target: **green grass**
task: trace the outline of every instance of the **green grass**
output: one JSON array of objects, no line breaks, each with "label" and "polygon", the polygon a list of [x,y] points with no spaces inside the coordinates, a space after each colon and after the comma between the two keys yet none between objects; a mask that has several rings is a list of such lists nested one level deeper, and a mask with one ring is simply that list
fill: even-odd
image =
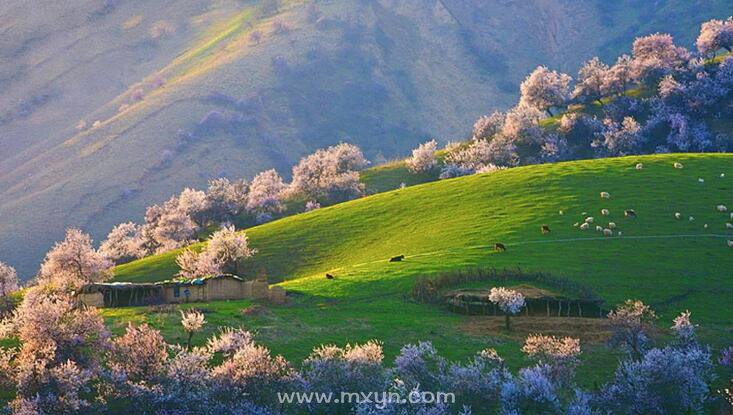
[{"label": "green grass", "polygon": [[[677,312],[690,309],[704,339],[717,348],[732,340],[733,309],[719,306],[733,298],[729,272],[733,267],[733,250],[727,247],[724,234],[733,240],[733,233],[724,227],[728,214],[715,211],[718,204],[733,205],[733,155],[705,154],[672,154],[581,161],[524,167],[413,186],[286,218],[246,230],[252,244],[261,252],[245,266],[254,271],[264,266],[272,281],[279,281],[294,297],[292,305],[268,308],[268,316],[244,317],[238,311],[250,303],[246,301],[202,304],[213,329],[218,325],[242,325],[258,331],[260,340],[288,358],[300,359],[315,345],[331,342],[341,344],[377,338],[384,341],[387,356],[394,356],[402,343],[431,339],[448,357],[461,358],[490,345],[506,355],[514,366],[522,363],[517,337],[499,333],[471,336],[457,327],[467,319],[439,307],[416,303],[408,297],[416,278],[475,267],[489,267],[544,272],[589,286],[610,306],[632,297],[654,305],[660,316],[660,327],[668,327]],[[114,269],[117,281],[153,281],[169,278],[176,271],[173,252],[129,263]],[[169,339],[180,340],[176,314],[148,314],[146,307],[103,311],[112,325],[120,330],[128,319],[152,321]],[[583,373],[593,381],[608,374],[615,361],[602,345],[587,345]],[[601,222],[601,208],[608,208],[623,235],[606,238],[593,231],[581,231],[572,224],[581,220],[584,210]],[[508,246],[507,253],[495,254],[489,247],[499,240]],[[623,219],[623,209],[632,208],[639,214],[636,220]],[[403,263],[388,263],[387,258],[400,254],[408,256]],[[553,233],[544,237],[539,231],[540,224],[549,224]],[[611,200],[600,200],[600,191],[611,192]],[[385,182],[393,180],[393,172],[385,169]],[[685,169],[673,169],[675,160],[684,163]],[[325,271],[336,275],[336,280],[325,280]],[[378,170],[368,180],[379,182]],[[684,221],[673,218],[678,211],[684,215]],[[633,167],[643,161],[645,168],[639,171]]]}]

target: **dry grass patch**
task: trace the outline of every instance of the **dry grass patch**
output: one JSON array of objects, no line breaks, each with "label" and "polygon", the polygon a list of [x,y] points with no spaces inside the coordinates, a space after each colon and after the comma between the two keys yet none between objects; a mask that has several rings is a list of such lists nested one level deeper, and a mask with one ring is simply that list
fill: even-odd
[{"label": "dry grass patch", "polygon": [[504,329],[504,316],[470,316],[459,326],[459,330],[470,335],[479,336],[484,336],[488,334],[506,336],[521,342],[530,334],[539,334],[579,338],[582,343],[601,343],[607,340],[611,334],[610,326],[608,320],[603,318],[530,317],[518,316],[511,319],[512,330],[508,332]]}]

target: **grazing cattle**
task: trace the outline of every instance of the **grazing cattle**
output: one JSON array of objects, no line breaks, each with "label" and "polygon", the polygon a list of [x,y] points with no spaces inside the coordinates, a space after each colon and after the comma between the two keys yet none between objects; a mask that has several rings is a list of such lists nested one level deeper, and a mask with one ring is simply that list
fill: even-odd
[{"label": "grazing cattle", "polygon": [[610,194],[607,192],[600,192],[600,197],[603,199],[610,199]]},{"label": "grazing cattle", "polygon": [[390,258],[389,262],[399,262],[406,258],[405,257],[404,255],[401,255],[397,256]]},{"label": "grazing cattle", "polygon": [[326,273],[325,275],[326,279],[333,280],[335,278],[332,274]]},{"label": "grazing cattle", "polygon": [[633,218],[637,217],[637,216],[636,212],[632,209],[628,209],[624,211],[624,216],[628,218]]},{"label": "grazing cattle", "polygon": [[545,224],[541,225],[541,233],[543,234],[547,234],[551,232],[549,226]]},{"label": "grazing cattle", "polygon": [[505,252],[506,250],[506,246],[502,243],[495,243],[494,246],[495,251],[500,252]]},{"label": "grazing cattle", "polygon": [[642,168],[644,167],[642,163],[637,163],[635,167],[638,170],[644,169]]}]

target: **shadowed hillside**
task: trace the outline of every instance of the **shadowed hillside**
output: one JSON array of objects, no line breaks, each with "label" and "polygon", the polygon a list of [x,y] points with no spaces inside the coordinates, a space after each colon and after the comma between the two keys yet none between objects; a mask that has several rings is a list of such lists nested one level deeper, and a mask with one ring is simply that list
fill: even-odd
[{"label": "shadowed hillside", "polygon": [[[99,239],[116,223],[141,215],[145,207],[186,186],[199,186],[212,176],[246,176],[269,167],[284,168],[312,149],[347,139],[361,146],[370,158],[377,161],[404,153],[425,137],[464,138],[474,118],[492,108],[502,108],[514,101],[517,83],[539,62],[570,72],[581,61],[597,53],[614,55],[636,35],[659,30],[672,31],[683,45],[691,42],[699,22],[721,14],[725,2],[707,3],[701,10],[682,1],[651,5],[644,1],[609,7],[599,2],[536,1],[532,2],[386,1],[253,1],[202,3],[114,1],[71,2],[29,10],[19,1],[0,5],[0,22],[4,35],[0,51],[9,60],[0,67],[0,82],[7,91],[0,100],[2,107],[0,143],[0,233],[7,236],[0,243],[4,258],[29,275],[42,255],[67,226],[80,226]],[[664,23],[673,18],[689,32],[677,33]],[[516,36],[516,27],[523,27],[523,36]],[[17,15],[32,16],[16,23]]]}]

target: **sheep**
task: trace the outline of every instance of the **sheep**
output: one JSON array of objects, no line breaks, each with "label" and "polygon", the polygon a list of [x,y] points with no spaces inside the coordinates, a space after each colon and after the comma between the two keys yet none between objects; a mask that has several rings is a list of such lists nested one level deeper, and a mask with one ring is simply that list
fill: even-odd
[{"label": "sheep", "polygon": [[720,176],[721,178],[725,178],[725,173],[721,173]]},{"label": "sheep", "polygon": [[564,211],[563,210],[559,210],[559,215],[564,215]]},{"label": "sheep", "polygon": [[642,170],[644,166],[643,163],[637,163],[635,167],[637,171],[638,170]]},{"label": "sheep", "polygon": [[545,224],[544,224],[542,225],[541,226],[541,232],[543,235],[551,232],[549,226]]},{"label": "sheep", "polygon": [[675,161],[674,165],[673,165],[675,169],[682,169],[684,167],[682,163],[676,162]]},{"label": "sheep", "polygon": [[725,212],[727,211],[727,207],[724,205],[719,205],[715,208],[720,212]]},{"label": "sheep", "polygon": [[333,280],[335,278],[332,274],[326,273],[325,275],[326,279]]},{"label": "sheep", "polygon": [[579,222],[575,222],[573,225],[573,227],[577,227],[581,224]]},{"label": "sheep", "polygon": [[605,228],[607,229],[603,229],[603,235],[606,236],[611,236],[613,235],[613,231],[611,229]]},{"label": "sheep", "polygon": [[589,228],[589,223],[586,222],[582,224],[581,223],[580,228],[582,230],[588,230]]},{"label": "sheep", "polygon": [[402,261],[405,257],[404,255],[401,255],[397,256],[390,258],[389,262],[398,262]]},{"label": "sheep", "polygon": [[704,183],[705,182],[703,178],[698,178],[698,182],[700,183]]},{"label": "sheep", "polygon": [[610,194],[607,192],[600,192],[600,197],[603,199],[610,199]]},{"label": "sheep", "polygon": [[587,215],[589,213],[585,211],[584,211],[580,214],[583,216]]},{"label": "sheep", "polygon": [[733,212],[731,212],[730,215],[730,219],[733,220]]},{"label": "sheep", "polygon": [[637,217],[637,216],[636,212],[632,209],[628,209],[624,211],[624,216],[627,217],[633,217],[633,218]]},{"label": "sheep", "polygon": [[733,248],[733,240],[727,240],[727,244],[729,248],[730,247]]},{"label": "sheep", "polygon": [[681,213],[677,212],[675,214],[674,212],[674,217],[677,219],[681,219]]},{"label": "sheep", "polygon": [[596,228],[595,226],[596,231],[601,232],[603,231],[603,228],[602,227],[597,225]]},{"label": "sheep", "polygon": [[585,219],[585,223],[593,224],[592,223],[594,222],[594,218],[592,217],[588,217]]},{"label": "sheep", "polygon": [[606,216],[610,215],[610,211],[607,209],[602,209],[601,212],[602,215]]},{"label": "sheep", "polygon": [[727,224],[726,222],[726,229],[733,229],[733,223],[728,222]]},{"label": "sheep", "polygon": [[622,231],[618,231],[618,236],[622,236]]},{"label": "sheep", "polygon": [[689,216],[689,221],[691,222],[695,221],[695,220],[694,216]]},{"label": "sheep", "polygon": [[500,252],[505,252],[506,250],[506,246],[502,243],[498,243],[498,242],[494,244],[494,247],[495,251]]},{"label": "sheep", "polygon": [[706,224],[708,223],[704,224],[704,229],[707,229],[708,228],[708,224]]},{"label": "sheep", "polygon": [[608,224],[608,228],[613,229],[617,228],[616,227],[616,226],[615,222],[609,222]]}]

